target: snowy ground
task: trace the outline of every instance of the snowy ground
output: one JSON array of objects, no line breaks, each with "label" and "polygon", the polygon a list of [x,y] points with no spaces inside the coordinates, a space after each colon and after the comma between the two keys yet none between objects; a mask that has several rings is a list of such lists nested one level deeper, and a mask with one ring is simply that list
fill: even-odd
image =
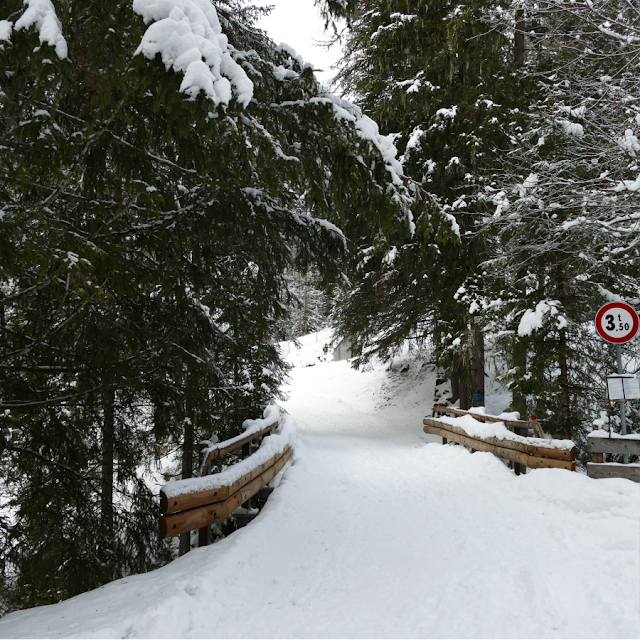
[{"label": "snowy ground", "polygon": [[640,486],[625,480],[596,480],[562,470],[537,470],[518,478],[490,453],[470,453],[462,447],[439,444],[440,438],[422,433],[421,420],[432,402],[436,378],[431,368],[414,364],[404,373],[400,362],[392,373],[380,367],[364,373],[352,371],[346,362],[322,363],[293,369],[290,399],[284,406],[298,423],[299,437],[294,458],[261,514],[252,523],[212,547],[196,550],[155,572],[122,580],[57,605],[16,613],[0,620],[0,637],[594,637],[640,637]]}]

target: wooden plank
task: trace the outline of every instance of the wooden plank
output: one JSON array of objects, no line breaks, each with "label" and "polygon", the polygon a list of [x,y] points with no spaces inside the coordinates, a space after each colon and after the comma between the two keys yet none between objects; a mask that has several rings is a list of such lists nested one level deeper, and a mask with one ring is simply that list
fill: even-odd
[{"label": "wooden plank", "polygon": [[[511,449],[522,452],[529,455],[568,461],[573,461],[576,457],[576,450],[575,446],[571,449],[561,449],[551,448],[504,439],[500,439],[493,437],[487,437],[480,440],[498,447]],[[424,418],[422,424],[442,428],[465,437],[471,437],[462,428],[429,418]]]},{"label": "wooden plank", "polygon": [[587,444],[587,451],[590,453],[600,453],[621,454],[640,455],[640,440],[636,439],[629,439],[613,434],[611,438],[594,437],[594,438],[588,437]]},{"label": "wooden plank", "polygon": [[258,432],[249,435],[233,443],[223,446],[226,441],[219,444],[219,448],[215,449],[209,453],[205,461],[204,468],[214,460],[243,446],[256,439],[263,437],[279,426],[278,422],[275,423]]},{"label": "wooden plank", "polygon": [[473,418],[483,422],[502,422],[507,426],[519,428],[532,429],[536,431],[540,438],[545,438],[539,423],[534,421],[519,421],[502,419],[496,416],[476,413],[469,411],[451,407],[442,407],[434,406],[433,412],[446,413],[459,416],[466,415],[471,415]]},{"label": "wooden plank", "polygon": [[591,478],[597,479],[610,478],[621,478],[628,479],[635,482],[640,482],[640,465],[636,464],[595,463],[587,463],[587,475]]},{"label": "wooden plank", "polygon": [[498,446],[489,442],[490,439],[477,439],[455,432],[447,430],[448,425],[444,423],[429,420],[435,424],[425,424],[424,431],[445,437],[458,443],[480,451],[490,452],[498,457],[522,464],[532,468],[560,468],[575,471],[575,462],[534,456],[515,449]]},{"label": "wooden plank", "polygon": [[245,485],[260,475],[274,464],[281,455],[291,448],[289,444],[282,453],[271,458],[251,471],[244,475],[231,485],[211,490],[188,494],[184,494],[170,498],[167,497],[162,490],[160,493],[160,511],[162,515],[167,515],[223,501]]},{"label": "wooden plank", "polygon": [[292,448],[288,447],[280,456],[277,462],[253,480],[234,493],[224,501],[189,510],[160,517],[160,534],[160,540],[224,521],[231,513],[268,483],[282,470],[292,453]]}]

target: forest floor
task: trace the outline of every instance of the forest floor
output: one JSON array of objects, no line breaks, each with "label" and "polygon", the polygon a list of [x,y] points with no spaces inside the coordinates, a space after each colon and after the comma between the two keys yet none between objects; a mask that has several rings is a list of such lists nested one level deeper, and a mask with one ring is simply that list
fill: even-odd
[{"label": "forest floor", "polygon": [[421,420],[430,410],[437,380],[432,366],[410,358],[357,373],[345,362],[319,363],[323,336],[289,356],[298,365],[291,372],[290,399],[282,405],[296,421],[299,435],[293,460],[276,480],[277,486],[261,514],[247,526],[208,548],[197,549],[156,572],[123,579],[59,604],[10,614],[0,621],[0,637],[216,637],[419,637],[640,638],[640,486],[626,480],[595,480],[563,470],[536,470],[518,477],[491,453],[471,453],[462,446],[442,446],[440,438],[423,434]]}]

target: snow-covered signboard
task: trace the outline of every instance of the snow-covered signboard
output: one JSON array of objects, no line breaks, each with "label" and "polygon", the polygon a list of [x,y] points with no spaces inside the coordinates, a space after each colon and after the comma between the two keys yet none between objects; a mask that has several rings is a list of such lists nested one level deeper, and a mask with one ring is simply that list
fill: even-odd
[{"label": "snow-covered signboard", "polygon": [[633,400],[640,400],[640,385],[638,379],[632,375],[618,375],[607,377],[607,387],[608,397],[610,401],[619,402],[623,402]]},{"label": "snow-covered signboard", "polygon": [[621,302],[612,302],[601,307],[596,316],[596,328],[601,337],[608,342],[616,344],[626,343],[634,338],[638,332],[639,324],[638,314],[632,307],[625,303]]}]

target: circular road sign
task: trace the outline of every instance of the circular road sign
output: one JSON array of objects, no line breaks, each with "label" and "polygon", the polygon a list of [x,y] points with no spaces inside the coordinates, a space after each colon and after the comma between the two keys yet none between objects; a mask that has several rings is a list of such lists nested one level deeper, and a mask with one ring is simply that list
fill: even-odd
[{"label": "circular road sign", "polygon": [[601,337],[608,342],[618,344],[625,343],[633,339],[638,332],[640,322],[637,313],[632,307],[625,303],[621,302],[612,302],[603,306],[598,312],[595,320],[596,328]]}]

